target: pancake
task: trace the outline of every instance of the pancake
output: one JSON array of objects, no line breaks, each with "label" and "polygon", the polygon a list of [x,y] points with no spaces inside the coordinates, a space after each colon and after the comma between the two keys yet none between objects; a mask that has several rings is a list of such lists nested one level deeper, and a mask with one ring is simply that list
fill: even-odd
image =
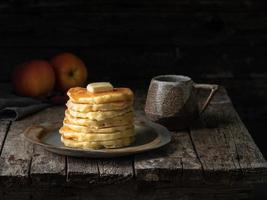
[{"label": "pancake", "polygon": [[74,131],[78,131],[84,133],[107,133],[120,131],[124,131],[124,130],[132,128],[134,126],[131,124],[119,126],[115,126],[106,128],[97,128],[99,129],[88,127],[90,126],[85,126],[73,124],[67,119],[65,118],[63,122],[63,125],[68,128]]},{"label": "pancake", "polygon": [[118,116],[120,116],[124,114],[132,111],[134,109],[130,108],[128,108],[121,110],[113,111],[93,112],[85,112],[85,113],[74,111],[70,109],[68,109],[70,115],[74,117],[90,119],[90,120],[94,120],[99,121],[104,120]]},{"label": "pancake", "polygon": [[86,149],[114,148],[118,148],[127,146],[134,142],[135,136],[133,106],[134,94],[129,88],[114,88],[109,82],[97,82],[95,83],[91,83],[85,88],[77,87],[69,89],[67,93],[69,100],[66,105],[67,107],[63,124],[59,131],[61,135],[61,140],[64,145],[70,147]]},{"label": "pancake", "polygon": [[122,138],[130,137],[135,135],[135,133],[134,128],[127,129],[123,131],[111,132],[102,134],[100,133],[85,133],[74,131],[68,128],[68,127],[62,126],[59,131],[66,139],[70,139],[81,142],[92,142],[103,141],[114,140]]},{"label": "pancake", "polygon": [[95,104],[101,104],[114,102],[127,101],[133,101],[133,92],[128,88],[114,88],[113,91],[104,92],[98,93],[93,93],[89,92],[86,88],[76,87],[75,87],[68,90],[67,94],[72,102],[76,103]]},{"label": "pancake", "polygon": [[86,149],[93,149],[110,148],[118,148],[128,146],[132,143],[134,142],[134,137],[130,137],[126,138],[113,140],[107,141],[89,142],[80,142],[70,139],[68,139],[63,136],[61,136],[61,140],[64,145],[70,147]]},{"label": "pancake", "polygon": [[133,123],[133,119],[134,115],[133,112],[129,112],[119,116],[107,119],[100,121],[93,120],[75,117],[71,116],[68,110],[66,110],[65,113],[65,119],[67,119],[71,124],[85,126],[89,126],[87,127],[92,128],[99,129],[104,128],[117,126],[132,125]]},{"label": "pancake", "polygon": [[101,104],[95,104],[75,103],[69,100],[66,105],[67,105],[68,108],[74,111],[81,112],[85,113],[83,112],[101,111],[106,111],[121,110],[129,107],[132,106],[133,102],[131,101],[124,101],[116,102]]}]

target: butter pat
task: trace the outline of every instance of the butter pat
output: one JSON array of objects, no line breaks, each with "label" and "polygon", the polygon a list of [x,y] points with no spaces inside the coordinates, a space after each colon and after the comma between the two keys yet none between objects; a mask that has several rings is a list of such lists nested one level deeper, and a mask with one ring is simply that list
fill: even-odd
[{"label": "butter pat", "polygon": [[87,85],[87,91],[91,92],[92,93],[96,93],[105,92],[112,91],[113,89],[113,87],[111,83],[107,82],[94,82],[96,83],[91,83]]}]

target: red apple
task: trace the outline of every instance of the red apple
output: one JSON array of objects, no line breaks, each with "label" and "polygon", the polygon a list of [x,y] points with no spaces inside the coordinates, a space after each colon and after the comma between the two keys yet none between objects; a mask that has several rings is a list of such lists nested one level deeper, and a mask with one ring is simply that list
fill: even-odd
[{"label": "red apple", "polygon": [[52,67],[48,61],[42,60],[31,60],[33,61],[26,62],[17,66],[14,71],[13,73],[12,80],[13,87],[15,91],[18,95],[33,97],[39,97],[45,95],[53,89],[55,82],[55,75]]},{"label": "red apple", "polygon": [[83,61],[75,55],[70,53],[62,53],[57,55],[51,59],[51,63],[54,69],[56,77],[56,87],[59,91],[66,92],[69,88],[79,86],[84,86],[85,83],[87,79],[87,70],[85,65]]}]

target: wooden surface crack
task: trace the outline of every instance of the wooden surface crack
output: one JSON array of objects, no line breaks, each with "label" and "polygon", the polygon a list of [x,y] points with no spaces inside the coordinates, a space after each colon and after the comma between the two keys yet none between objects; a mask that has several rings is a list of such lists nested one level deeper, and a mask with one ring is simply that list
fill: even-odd
[{"label": "wooden surface crack", "polygon": [[181,169],[181,173],[180,177],[183,177],[184,173],[184,167],[183,158],[181,156],[180,161]]},{"label": "wooden surface crack", "polygon": [[241,173],[244,174],[244,170],[242,168],[240,161],[241,160],[240,155],[238,151],[237,145],[235,141],[234,142],[236,153],[236,159],[238,163]]},{"label": "wooden surface crack", "polygon": [[[31,166],[32,166],[32,160],[33,160],[33,157],[31,156],[30,160],[29,160],[29,165],[28,165],[28,184],[32,184],[32,177],[31,177]],[[32,154],[33,155],[33,154]]]},{"label": "wooden surface crack", "polygon": [[205,177],[205,173],[204,166],[202,162],[196,147],[193,140],[192,136],[191,129],[188,129],[189,137],[194,151],[197,159],[201,166],[201,169],[204,177]]},{"label": "wooden surface crack", "polygon": [[99,182],[100,179],[100,170],[98,161],[96,161],[97,173],[97,178]]},{"label": "wooden surface crack", "polygon": [[[236,156],[237,161],[242,174],[246,173],[245,172],[243,168],[242,169],[241,160],[241,156],[239,152],[237,144],[233,135],[231,131],[230,134],[230,135],[232,138],[235,146]],[[238,125],[238,122],[237,123]]]},{"label": "wooden surface crack", "polygon": [[5,142],[10,128],[12,123],[12,121],[9,121],[6,126],[6,131],[5,129],[4,135],[2,141],[2,143],[0,139],[1,144],[0,142],[0,148],[1,146],[0,151],[0,157],[1,157]]},{"label": "wooden surface crack", "polygon": [[65,157],[65,172],[66,178],[66,182],[69,182],[69,178],[68,167],[68,158],[70,157],[66,156]]},{"label": "wooden surface crack", "polygon": [[136,176],[135,169],[135,156],[133,156],[132,163],[132,170],[133,178],[137,177]]}]

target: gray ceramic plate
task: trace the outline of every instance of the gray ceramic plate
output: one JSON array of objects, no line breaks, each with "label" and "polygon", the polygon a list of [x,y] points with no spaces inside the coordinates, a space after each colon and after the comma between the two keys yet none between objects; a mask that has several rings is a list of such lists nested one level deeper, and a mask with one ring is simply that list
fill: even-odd
[{"label": "gray ceramic plate", "polygon": [[34,125],[30,127],[24,131],[24,135],[27,140],[35,144],[42,146],[49,151],[59,154],[63,155],[79,157],[87,157],[102,158],[115,157],[129,155],[156,149],[165,145],[171,141],[171,133],[164,127],[158,124],[148,121],[135,121],[136,141],[130,146],[122,148],[114,149],[102,149],[98,150],[88,149],[71,148],[63,145],[60,140],[60,135],[58,131],[62,123],[57,123],[51,124],[45,123],[38,125]]}]

